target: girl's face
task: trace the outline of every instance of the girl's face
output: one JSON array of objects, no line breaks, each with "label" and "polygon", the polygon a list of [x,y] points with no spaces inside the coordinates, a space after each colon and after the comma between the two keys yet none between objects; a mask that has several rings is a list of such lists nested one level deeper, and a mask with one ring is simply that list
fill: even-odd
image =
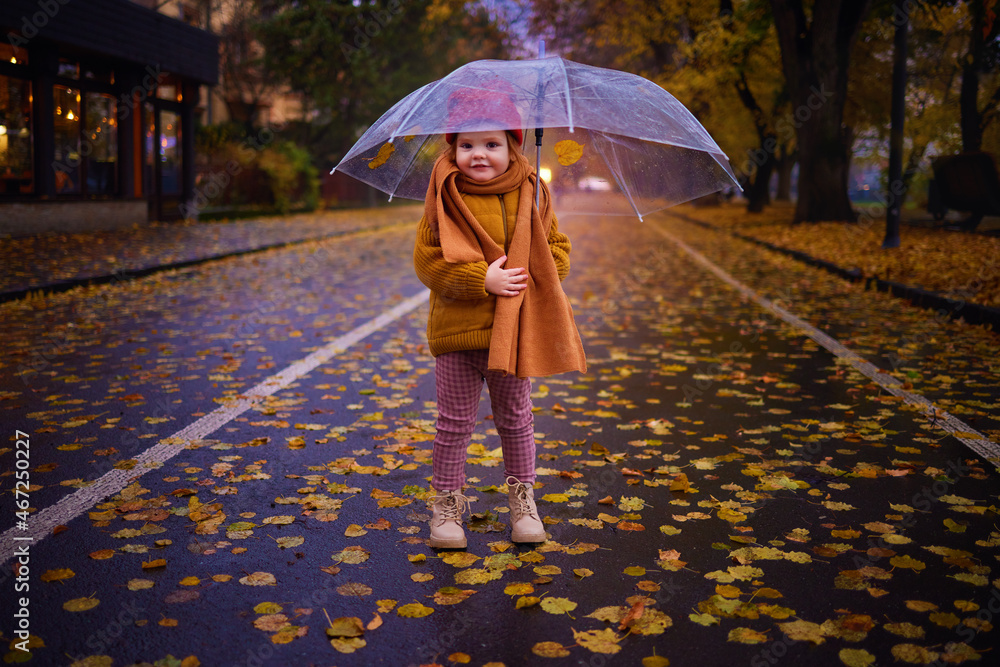
[{"label": "girl's face", "polygon": [[473,181],[482,182],[488,181],[506,172],[510,163],[510,155],[506,133],[500,129],[495,131],[465,132],[458,134],[455,141],[456,163],[461,172]]}]

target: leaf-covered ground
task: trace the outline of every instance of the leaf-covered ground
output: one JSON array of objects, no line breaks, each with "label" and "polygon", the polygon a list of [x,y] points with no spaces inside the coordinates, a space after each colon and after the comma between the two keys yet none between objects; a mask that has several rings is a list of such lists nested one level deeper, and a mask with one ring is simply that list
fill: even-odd
[{"label": "leaf-covered ground", "polygon": [[0,256],[4,256],[4,266],[0,276],[0,292],[37,288],[60,282],[112,275],[154,267],[187,262],[275,245],[339,234],[394,223],[418,213],[419,206],[395,207],[369,210],[360,215],[353,210],[334,210],[276,218],[200,223],[192,221],[151,222],[113,231],[94,231],[0,238]]},{"label": "leaf-covered ground", "polygon": [[884,279],[937,292],[955,299],[992,307],[1000,307],[1000,236],[957,232],[937,227],[902,225],[900,248],[881,249],[885,231],[884,213],[878,218],[862,214],[856,223],[829,222],[792,225],[793,206],[775,205],[758,214],[747,214],[745,206],[733,204],[709,208],[682,207],[684,213],[723,229],[730,230],[829,262],[848,270],[858,269],[863,276]]},{"label": "leaf-covered ground", "polygon": [[[31,434],[31,505],[41,510],[117,468],[137,476],[31,548],[32,664],[505,665],[537,664],[750,665],[989,664],[1000,597],[997,471],[922,414],[710,274],[673,243],[679,237],[748,286],[822,329],[991,439],[1000,440],[1000,371],[996,333],[948,321],[748,243],[663,215],[645,222],[583,218],[562,221],[575,246],[568,287],[589,357],[589,373],[534,381],[539,483],[535,493],[551,539],[538,546],[509,543],[499,445],[485,399],[469,456],[470,546],[465,552],[436,552],[426,547],[434,407],[433,362],[424,343],[425,307],[409,313],[197,442],[178,441],[179,453],[167,461],[140,463],[140,453],[284,367],[419,291],[410,262],[413,229],[396,227],[232,259],[143,279],[1,305],[0,408],[4,423]],[[0,442],[3,491],[12,488],[13,444]],[[2,629],[9,660],[24,659],[6,617]],[[0,529],[11,526],[13,509],[5,507]]]}]

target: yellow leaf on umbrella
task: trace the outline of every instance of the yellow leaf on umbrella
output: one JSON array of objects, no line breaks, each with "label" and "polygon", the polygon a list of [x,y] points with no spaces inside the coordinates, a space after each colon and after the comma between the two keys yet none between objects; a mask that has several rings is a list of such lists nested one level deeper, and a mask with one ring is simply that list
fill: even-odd
[{"label": "yellow leaf on umbrella", "polygon": [[540,603],[541,598],[534,596],[530,596],[526,595],[519,598],[518,599],[515,606],[517,609],[528,608],[536,605]]},{"label": "yellow leaf on umbrella", "polygon": [[427,573],[414,573],[410,575],[411,580],[415,582],[424,582],[429,581],[434,579],[434,575]]},{"label": "yellow leaf on umbrella", "polygon": [[76,575],[73,570],[66,568],[62,568],[58,569],[52,569],[48,570],[41,575],[40,579],[45,582],[58,581],[65,579],[71,578]]},{"label": "yellow leaf on umbrella", "polygon": [[116,552],[112,549],[104,549],[89,553],[89,557],[96,560],[100,560],[112,558]]},{"label": "yellow leaf on umbrella", "polygon": [[179,581],[179,585],[186,586],[196,586],[200,584],[200,579],[196,576],[191,576],[183,578]]},{"label": "yellow leaf on umbrella", "polygon": [[368,168],[373,170],[383,165],[393,153],[395,149],[394,144],[387,142],[380,148],[376,156],[368,162]]},{"label": "yellow leaf on umbrella", "polygon": [[144,562],[141,564],[142,569],[155,569],[165,567],[167,562],[166,559],[155,559],[155,560]]},{"label": "yellow leaf on umbrella", "polygon": [[584,146],[572,140],[567,139],[557,142],[554,146],[554,150],[560,165],[567,166],[574,164],[582,157]]},{"label": "yellow leaf on umbrella", "polygon": [[460,664],[467,664],[471,662],[471,658],[468,654],[457,652],[448,656],[448,660],[453,663]]},{"label": "yellow leaf on umbrella", "polygon": [[282,611],[282,605],[272,602],[263,602],[256,605],[253,609],[256,614],[276,614]]}]

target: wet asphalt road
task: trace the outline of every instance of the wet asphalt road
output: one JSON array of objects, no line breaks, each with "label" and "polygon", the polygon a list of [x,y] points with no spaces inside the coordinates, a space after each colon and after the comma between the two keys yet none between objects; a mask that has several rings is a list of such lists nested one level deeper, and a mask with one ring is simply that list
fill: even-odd
[{"label": "wet asphalt road", "polygon": [[[741,282],[814,324],[994,442],[999,431],[1000,372],[997,335],[951,323],[747,245],[667,217],[641,224],[622,219],[574,218],[562,222],[574,243],[569,292],[589,356],[589,373],[535,380],[540,510],[552,539],[536,548],[508,544],[502,472],[486,399],[468,468],[473,515],[467,559],[427,549],[427,498],[434,411],[433,361],[424,346],[425,305],[403,314],[195,440],[166,440],[167,460],[142,459],[143,451],[238,402],[253,386],[423,292],[411,269],[412,227],[400,226],[234,258],[140,280],[3,305],[1,413],[10,436],[1,445],[4,615],[0,627],[14,659],[20,597],[27,597],[33,665],[172,663],[226,665],[653,664],[662,655],[673,665],[962,663],[996,644],[995,616],[1000,610],[996,469],[936,423],[705,270],[670,239],[680,237]],[[61,500],[43,536],[14,543],[17,430],[29,437],[31,526]],[[361,619],[352,638],[326,636],[327,617]],[[16,578],[11,554],[28,544],[29,562]],[[72,493],[106,487],[113,492],[87,501]]]}]

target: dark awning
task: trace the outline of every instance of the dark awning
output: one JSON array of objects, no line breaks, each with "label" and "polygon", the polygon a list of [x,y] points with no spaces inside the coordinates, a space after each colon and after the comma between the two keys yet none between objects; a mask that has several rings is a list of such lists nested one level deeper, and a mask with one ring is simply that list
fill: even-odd
[{"label": "dark awning", "polygon": [[0,37],[5,41],[30,47],[36,40],[67,45],[103,56],[126,60],[143,67],[149,66],[206,84],[215,84],[218,80],[218,38],[211,33],[126,0],[1,0],[0,5]]}]

